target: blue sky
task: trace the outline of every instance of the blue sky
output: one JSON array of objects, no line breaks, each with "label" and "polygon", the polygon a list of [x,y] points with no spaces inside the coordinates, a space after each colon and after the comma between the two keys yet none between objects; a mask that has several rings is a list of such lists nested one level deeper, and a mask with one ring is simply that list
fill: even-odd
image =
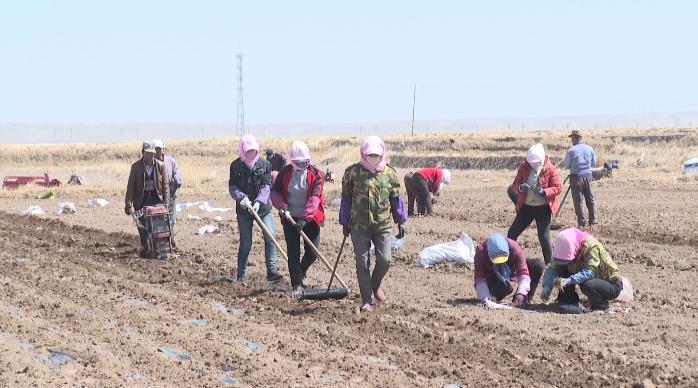
[{"label": "blue sky", "polygon": [[698,84],[698,1],[349,1],[111,1],[1,1],[0,5],[0,122],[26,121],[63,122],[136,121],[224,122],[236,120],[235,53],[243,53],[246,115],[247,123],[346,122],[410,119],[413,85],[417,85],[417,119],[433,119],[696,111]]}]

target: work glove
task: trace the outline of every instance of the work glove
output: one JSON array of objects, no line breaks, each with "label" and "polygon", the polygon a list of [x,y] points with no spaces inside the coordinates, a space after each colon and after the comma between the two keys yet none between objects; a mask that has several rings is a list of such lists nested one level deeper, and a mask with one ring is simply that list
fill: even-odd
[{"label": "work glove", "polygon": [[521,306],[525,304],[525,296],[521,294],[516,294],[513,298],[513,305],[519,307],[517,306]]},{"label": "work glove", "polygon": [[282,220],[287,220],[291,218],[291,215],[289,210],[285,208],[279,210],[279,215]]},{"label": "work glove", "polygon": [[540,188],[540,186],[536,191],[538,195],[545,197],[545,192],[544,188]]},{"label": "work glove", "polygon": [[563,289],[567,286],[573,283],[571,278],[561,278],[560,281],[560,288]]},{"label": "work glove", "polygon": [[256,214],[258,212],[260,207],[260,203],[256,201],[255,202],[252,207],[252,208]]},{"label": "work glove", "polygon": [[550,298],[552,292],[552,288],[543,288],[540,296],[541,298],[544,302],[548,302]]},{"label": "work glove", "polygon": [[249,209],[252,205],[252,204],[248,197],[244,197],[240,202],[240,206],[245,209]]},{"label": "work glove", "polygon": [[345,237],[349,236],[350,232],[350,229],[348,225],[343,225],[343,236]]},{"label": "work glove", "polygon": [[396,236],[399,240],[400,239],[404,238],[405,234],[405,225],[403,224],[399,224],[398,227],[398,235]]},{"label": "work glove", "polygon": [[530,186],[526,183],[524,183],[519,185],[519,191],[523,193],[527,192],[530,188]]},{"label": "work glove", "polygon": [[125,209],[125,214],[127,215],[131,215],[131,210],[130,206],[126,206]]},{"label": "work glove", "polygon": [[307,223],[305,220],[301,219],[299,219],[295,224],[294,226],[296,230],[300,233],[304,227]]}]

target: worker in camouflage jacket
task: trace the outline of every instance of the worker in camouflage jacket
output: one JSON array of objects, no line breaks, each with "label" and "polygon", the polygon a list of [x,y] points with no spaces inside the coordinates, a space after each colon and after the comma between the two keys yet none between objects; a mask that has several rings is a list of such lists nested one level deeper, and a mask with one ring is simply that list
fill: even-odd
[{"label": "worker in camouflage jacket", "polygon": [[576,285],[579,285],[581,290],[588,298],[591,310],[605,310],[609,308],[609,301],[617,298],[623,289],[623,284],[619,268],[601,243],[589,233],[575,228],[571,228],[561,231],[556,239],[553,254],[553,260],[546,269],[543,276],[543,289],[540,297],[545,301],[549,299],[553,288],[554,280],[560,276],[559,285],[561,290],[557,300],[559,304],[574,305],[579,304],[579,297],[576,291]]},{"label": "worker in camouflage jacket", "polygon": [[[370,136],[363,141],[360,150],[361,160],[346,169],[342,181],[342,192],[339,219],[345,237],[351,235],[355,253],[357,277],[362,301],[360,307],[361,311],[372,311],[373,295],[380,303],[386,299],[382,285],[382,281],[389,267],[393,237],[391,233],[391,215],[399,230],[397,238],[404,238],[407,216],[404,201],[401,195],[399,179],[394,168],[386,164],[387,154],[384,142],[376,136]],[[370,254],[371,242],[375,248],[375,265],[372,274],[370,268]]]}]

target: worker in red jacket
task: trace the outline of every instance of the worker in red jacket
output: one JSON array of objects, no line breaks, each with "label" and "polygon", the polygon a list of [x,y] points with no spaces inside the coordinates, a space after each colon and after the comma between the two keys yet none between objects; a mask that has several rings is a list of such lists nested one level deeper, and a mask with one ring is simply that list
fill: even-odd
[{"label": "worker in red jacket", "polygon": [[414,209],[414,203],[417,202],[417,210],[419,215],[432,215],[432,206],[434,202],[433,195],[439,195],[443,188],[443,185],[450,183],[451,177],[451,172],[447,169],[441,169],[433,167],[428,167],[415,172],[411,172],[405,175],[404,180],[408,198],[408,216],[415,216]]},{"label": "worker in red jacket", "polygon": [[[299,291],[306,287],[304,281],[308,269],[315,261],[317,256],[310,246],[306,242],[302,260],[300,243],[302,230],[317,248],[320,241],[320,230],[324,223],[323,175],[312,162],[308,146],[303,141],[293,141],[290,150],[290,163],[282,167],[274,182],[271,194],[272,203],[279,211],[287,248],[291,285],[294,290]],[[289,219],[294,219],[292,224]]]},{"label": "worker in red jacket", "polygon": [[516,209],[517,214],[506,236],[513,240],[517,240],[521,233],[535,220],[544,259],[546,264],[550,263],[552,258],[552,245],[550,239],[550,228],[553,214],[557,213],[558,205],[557,197],[562,188],[562,182],[558,172],[544,151],[543,144],[534,144],[528,151],[526,160],[522,162],[512,185],[517,198]]}]

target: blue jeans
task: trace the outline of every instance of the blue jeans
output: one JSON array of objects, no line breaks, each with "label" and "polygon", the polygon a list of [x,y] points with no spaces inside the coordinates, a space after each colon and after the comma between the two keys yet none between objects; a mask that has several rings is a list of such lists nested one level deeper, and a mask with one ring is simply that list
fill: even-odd
[{"label": "blue jeans", "polygon": [[[237,221],[240,235],[240,239],[238,255],[237,280],[244,280],[247,268],[249,255],[252,245],[252,232],[255,221],[253,217],[244,211],[240,211],[237,215]],[[268,277],[271,273],[276,270],[276,261],[277,259],[276,248],[273,242],[267,235],[263,233],[264,237],[265,253],[265,257]],[[265,215],[260,217],[271,233],[275,235],[274,219],[272,213],[270,212]]]}]

